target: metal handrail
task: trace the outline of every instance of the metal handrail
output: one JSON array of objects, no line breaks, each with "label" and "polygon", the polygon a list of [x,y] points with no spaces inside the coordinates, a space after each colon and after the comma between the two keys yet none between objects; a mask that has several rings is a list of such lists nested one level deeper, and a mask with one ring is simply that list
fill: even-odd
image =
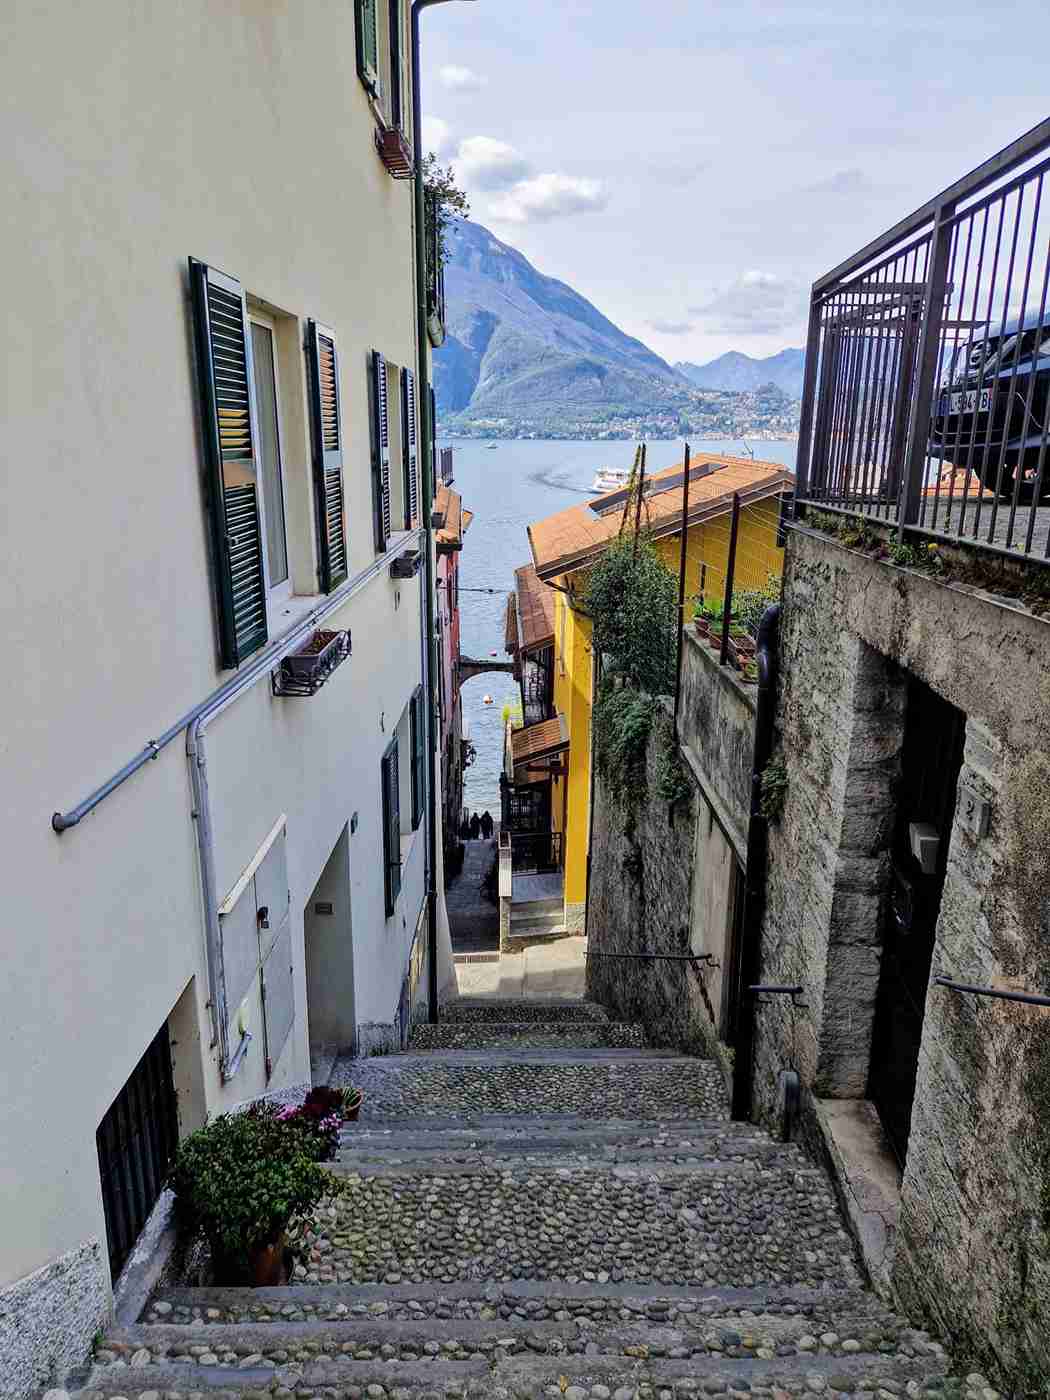
[{"label": "metal handrail", "polygon": [[956,992],[966,993],[1050,1008],[1050,996],[1038,994],[1018,992],[963,983],[939,975],[934,978],[935,984]]}]

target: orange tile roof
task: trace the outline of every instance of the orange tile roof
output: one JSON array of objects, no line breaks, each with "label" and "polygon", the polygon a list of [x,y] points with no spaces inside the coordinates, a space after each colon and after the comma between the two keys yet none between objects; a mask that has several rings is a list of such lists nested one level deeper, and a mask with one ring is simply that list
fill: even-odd
[{"label": "orange tile roof", "polygon": [[994,498],[995,492],[983,486],[978,476],[971,471],[968,484],[966,467],[946,462],[941,469],[938,479],[927,486],[923,494],[927,497],[939,496],[941,500],[946,503],[950,492],[953,502],[962,500],[965,494],[967,499],[974,499],[980,495],[987,499]]},{"label": "orange tile roof", "polygon": [[[470,519],[465,522],[461,495],[440,482],[435,492],[434,509],[443,519],[443,525],[435,530],[435,541],[440,550],[443,546],[445,551],[462,549],[462,535]],[[467,511],[466,515],[472,518],[471,513]]]},{"label": "orange tile roof", "polygon": [[534,566],[529,564],[515,570],[516,590],[517,631],[518,645],[524,650],[532,650],[552,642],[554,638],[554,597],[551,589],[539,580]]},{"label": "orange tile roof", "polygon": [[[527,527],[538,577],[543,581],[588,565],[619,532],[623,515],[624,494],[622,489],[597,497],[591,505],[580,503]],[[688,520],[689,526],[731,510],[733,494],[739,493],[743,503],[781,494],[793,488],[794,474],[778,463],[713,454],[697,454],[691,457]],[[679,534],[683,500],[682,484],[651,495],[647,489],[642,509],[642,521],[656,538]],[[683,474],[683,463],[647,477],[647,487]]]},{"label": "orange tile roof", "polygon": [[511,736],[511,754],[515,768],[530,761],[550,757],[568,749],[569,742],[563,718],[559,716],[553,719],[512,731]]}]

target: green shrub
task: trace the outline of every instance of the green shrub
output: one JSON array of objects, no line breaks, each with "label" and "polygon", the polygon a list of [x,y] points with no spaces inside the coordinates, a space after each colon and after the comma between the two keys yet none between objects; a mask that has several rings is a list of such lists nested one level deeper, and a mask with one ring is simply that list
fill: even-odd
[{"label": "green shrub", "polygon": [[769,760],[762,773],[760,783],[761,788],[760,803],[761,814],[769,822],[778,821],[782,813],[788,785],[788,776],[785,762],[781,756],[775,756]]},{"label": "green shrub", "polygon": [[273,1243],[286,1231],[294,1232],[307,1225],[321,1199],[343,1193],[344,1183],[320,1165],[316,1131],[295,1117],[281,1116],[281,1110],[270,1104],[261,1104],[239,1113],[222,1115],[182,1141],[170,1177],[179,1225],[189,1236],[207,1239],[217,1253],[231,1257],[259,1245]]},{"label": "green shrub", "polygon": [[592,648],[631,688],[655,695],[673,693],[676,671],[678,626],[677,581],[648,539],[630,537],[614,540],[589,571],[582,600],[593,626]]}]

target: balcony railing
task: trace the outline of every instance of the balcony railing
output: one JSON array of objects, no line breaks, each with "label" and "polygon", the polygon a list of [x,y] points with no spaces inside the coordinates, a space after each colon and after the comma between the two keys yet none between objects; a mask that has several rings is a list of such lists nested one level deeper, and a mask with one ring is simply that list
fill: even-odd
[{"label": "balcony railing", "polygon": [[446,486],[451,486],[454,480],[453,447],[443,447],[438,450],[438,461],[437,480]]},{"label": "balcony railing", "polygon": [[1044,559],[1050,558],[1050,302],[1050,192],[1043,189],[1050,162],[1050,124],[1047,120],[813,284],[798,456],[798,499],[887,521],[898,529],[978,544],[986,549]]},{"label": "balcony railing", "polygon": [[558,832],[540,833],[511,833],[512,868],[515,873],[538,873],[559,871],[562,866],[562,834]]}]

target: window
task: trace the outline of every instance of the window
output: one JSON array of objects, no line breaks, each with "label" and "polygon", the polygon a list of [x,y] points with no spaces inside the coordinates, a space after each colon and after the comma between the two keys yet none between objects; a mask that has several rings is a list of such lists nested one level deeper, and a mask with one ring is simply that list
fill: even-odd
[{"label": "window", "polygon": [[260,472],[246,300],[242,285],[233,278],[190,258],[191,291],[200,394],[201,422],[210,505],[210,519],[218,601],[217,611],[221,665],[232,668],[267,641],[266,582],[259,482]]},{"label": "window", "polygon": [[290,594],[291,588],[289,572],[277,378],[273,323],[253,310],[250,315],[252,373],[258,417],[259,459],[268,586],[271,593]]},{"label": "window", "polygon": [[320,587],[322,592],[329,593],[348,577],[348,555],[342,468],[342,441],[340,407],[339,362],[334,332],[310,319],[308,323],[306,344],[310,387],[310,415],[315,491]]},{"label": "window", "polygon": [[379,112],[387,126],[401,129],[404,121],[404,87],[402,69],[403,27],[404,20],[402,0],[356,0],[356,23],[358,71],[363,84],[374,99]]},{"label": "window", "polygon": [[425,705],[423,688],[421,684],[414,693],[410,702],[410,737],[412,758],[411,781],[411,828],[414,832],[419,826],[424,812],[424,796],[426,788],[425,757]]},{"label": "window", "polygon": [[401,885],[401,849],[400,780],[398,754],[398,741],[396,735],[383,756],[381,763],[381,782],[384,866],[384,902],[387,918],[393,914]]},{"label": "window", "polygon": [[419,522],[419,501],[417,443],[417,409],[415,375],[410,369],[401,369],[401,395],[402,491],[405,529],[417,528]]}]

